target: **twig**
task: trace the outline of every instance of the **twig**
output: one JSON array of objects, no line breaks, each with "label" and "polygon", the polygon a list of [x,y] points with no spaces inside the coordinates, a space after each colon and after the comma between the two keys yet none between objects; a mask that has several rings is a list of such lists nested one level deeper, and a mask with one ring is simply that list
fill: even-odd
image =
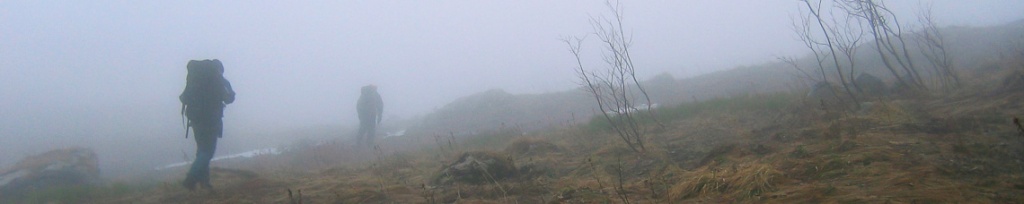
[{"label": "twig", "polygon": [[587,160],[587,164],[591,167],[591,175],[594,179],[599,184],[599,188],[597,189],[604,189],[603,184],[597,175],[597,171],[596,167],[592,161],[588,156]]},{"label": "twig", "polygon": [[627,204],[631,203],[629,201],[628,195],[626,195],[625,189],[623,186],[624,181],[623,176],[623,172],[622,168],[621,157],[618,157],[617,160],[616,166],[617,176],[617,180],[615,188],[616,193],[620,199],[624,202],[623,203]]},{"label": "twig", "polygon": [[379,188],[380,192],[386,195],[387,195],[387,193],[383,179],[383,174],[381,166],[383,161],[383,154],[382,150],[379,145],[374,145],[374,152],[376,156],[377,160],[376,164],[371,165],[372,169],[374,169],[374,173],[376,176],[379,184]]},{"label": "twig", "polygon": [[301,189],[298,190],[297,195],[297,200],[293,195],[293,193],[291,189],[289,189],[291,188],[287,189],[289,200],[291,204],[302,204],[302,196]]},{"label": "twig", "polygon": [[482,165],[479,161],[475,161],[472,163],[475,168],[478,168],[482,170],[485,174],[493,183],[493,184],[497,186],[502,193],[503,195],[503,199],[507,204],[508,197],[507,192],[503,187],[494,177],[494,176],[490,174],[488,170],[486,169],[486,165]]},{"label": "twig", "polygon": [[421,184],[422,194],[422,195],[425,200],[425,202],[433,204],[434,203],[436,203],[434,190],[432,188],[428,189],[429,188],[425,185],[427,184]]},{"label": "twig", "polygon": [[1014,117],[1013,120],[1013,122],[1017,127],[1018,132],[1020,136],[1024,137],[1024,125],[1022,125],[1019,119],[1020,118]]}]

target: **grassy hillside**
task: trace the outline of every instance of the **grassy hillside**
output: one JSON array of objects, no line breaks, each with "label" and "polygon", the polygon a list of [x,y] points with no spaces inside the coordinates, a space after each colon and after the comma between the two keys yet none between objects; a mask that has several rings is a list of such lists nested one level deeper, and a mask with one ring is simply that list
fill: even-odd
[{"label": "grassy hillside", "polygon": [[[596,105],[585,91],[577,90],[540,94],[512,94],[499,90],[491,90],[461,98],[426,116],[414,130],[424,134],[444,134],[469,135],[475,132],[493,131],[503,126],[517,126],[527,130],[533,130],[564,125],[573,121],[581,122],[580,118],[588,118],[595,113]],[[801,74],[790,65],[782,62],[771,62],[753,66],[743,66],[689,78],[679,79],[667,74],[662,74],[641,82],[649,90],[653,102],[662,105],[677,105],[683,103],[755,93],[773,93],[805,88],[814,82],[800,80]],[[1024,46],[1024,20],[1000,26],[990,27],[950,27],[941,29],[956,67],[961,70],[991,67],[991,63],[1010,57]],[[866,43],[858,49],[857,59],[858,73],[870,73],[887,80],[892,84],[894,80],[881,62],[871,43]],[[812,57],[806,56],[797,62],[802,69],[818,77]],[[929,66],[925,58],[915,51],[912,57],[918,66]],[[913,40],[907,40],[911,47],[918,48]],[[834,67],[827,63],[825,70],[834,71]],[[922,67],[924,74],[932,68]]]},{"label": "grassy hillside", "polygon": [[470,135],[481,132],[497,130],[503,127],[519,127],[525,130],[533,130],[562,125],[572,122],[574,116],[581,120],[590,115],[596,105],[586,100],[590,97],[581,91],[571,91],[541,94],[516,95],[510,94],[502,90],[497,89],[468,96],[458,99],[423,118],[422,123],[413,129],[414,134],[443,134]]},{"label": "grassy hillside", "polygon": [[[1019,58],[990,62],[998,69],[973,69],[968,88],[955,92],[913,97],[895,96],[871,100],[868,108],[858,111],[844,111],[822,106],[799,91],[744,95],[664,107],[658,110],[665,128],[649,124],[649,149],[641,154],[633,153],[600,123],[589,123],[524,134],[514,127],[479,133],[474,137],[459,138],[431,135],[413,135],[384,140],[379,148],[358,148],[339,142],[326,142],[293,148],[283,154],[261,156],[250,160],[215,164],[213,175],[216,191],[189,192],[176,184],[184,170],[154,183],[120,183],[97,187],[69,187],[35,192],[20,201],[68,203],[300,203],[394,203],[680,203],[707,202],[830,203],[935,202],[1010,203],[1024,202],[1024,163],[1020,162],[1024,148],[1024,136],[1011,121],[1024,113],[1024,69],[1024,60]],[[514,165],[515,173],[488,175],[478,182],[436,183],[443,166],[454,163],[464,153],[494,155]]]},{"label": "grassy hillside", "polygon": [[[514,95],[495,90],[460,99],[426,118],[425,126],[452,128],[452,135],[440,128],[385,139],[375,148],[356,147],[341,140],[298,144],[279,155],[263,155],[248,160],[214,163],[213,175],[215,190],[188,191],[176,184],[186,171],[180,168],[149,182],[126,181],[98,186],[83,186],[40,190],[19,198],[1,198],[11,202],[54,203],[649,203],[740,202],[795,203],[1024,203],[1024,128],[1011,122],[1024,114],[1024,55],[1008,55],[1004,57],[981,57],[964,72],[966,87],[952,92],[934,92],[911,96],[890,96],[867,99],[860,110],[843,110],[806,97],[806,89],[785,85],[791,82],[786,70],[778,66],[747,67],[679,81],[667,80],[662,76],[651,81],[659,92],[674,93],[658,100],[678,100],[676,104],[659,107],[657,116],[664,126],[646,123],[648,150],[634,154],[603,123],[578,116],[579,122],[563,123],[566,112],[587,111],[585,97],[568,92],[533,95]],[[487,162],[469,163],[471,167],[500,166],[502,171],[482,171],[474,173],[452,173],[451,168],[471,158]],[[526,130],[527,121],[559,125]],[[455,137],[454,130],[472,132]],[[697,103],[687,99],[700,97]]]},{"label": "grassy hillside", "polygon": [[[856,203],[909,202],[992,202],[1009,203],[1024,202],[1024,163],[1020,162],[1024,148],[1024,138],[1010,121],[1024,111],[1021,75],[1023,68],[1007,62],[1000,73],[990,73],[972,80],[972,86],[962,92],[914,98],[893,97],[871,101],[871,108],[857,112],[846,112],[822,107],[799,92],[745,95],[661,108],[661,116],[668,123],[665,128],[654,128],[647,138],[652,146],[643,154],[632,153],[613,135],[600,126],[580,125],[524,135],[513,129],[483,133],[478,136],[448,142],[451,138],[408,137],[406,142],[419,143],[420,149],[395,148],[400,141],[386,140],[379,149],[355,149],[348,144],[334,143],[315,144],[280,155],[264,156],[242,163],[221,165],[213,171],[217,190],[190,192],[176,185],[174,179],[132,188],[119,184],[102,187],[43,192],[32,199],[61,199],[99,203],[285,203],[293,202],[318,203],[621,203],[761,202],[792,203],[851,202]],[[477,183],[432,184],[443,165],[453,162],[461,153],[482,151],[508,158],[518,171],[513,176]],[[66,195],[62,197],[44,197],[53,194]]]}]

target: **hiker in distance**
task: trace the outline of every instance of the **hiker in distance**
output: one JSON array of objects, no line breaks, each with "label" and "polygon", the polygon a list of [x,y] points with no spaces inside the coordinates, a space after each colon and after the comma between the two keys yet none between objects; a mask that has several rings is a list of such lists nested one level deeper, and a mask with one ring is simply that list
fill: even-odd
[{"label": "hiker in distance", "polygon": [[358,145],[363,145],[374,146],[374,139],[377,125],[381,122],[383,109],[383,102],[379,94],[375,85],[369,85],[361,87],[361,94],[357,102],[357,110],[360,123],[359,129],[356,137]]},{"label": "hiker in distance", "polygon": [[217,140],[222,136],[223,125],[222,120],[224,107],[235,100],[235,94],[229,82],[223,77],[224,67],[218,59],[212,60],[192,60],[188,62],[187,69],[186,86],[179,98],[182,103],[182,113],[187,120],[186,125],[186,138],[188,138],[188,128],[192,129],[197,146],[195,158],[182,184],[186,189],[195,190],[197,184],[207,189],[211,189],[209,166],[215,152]]}]

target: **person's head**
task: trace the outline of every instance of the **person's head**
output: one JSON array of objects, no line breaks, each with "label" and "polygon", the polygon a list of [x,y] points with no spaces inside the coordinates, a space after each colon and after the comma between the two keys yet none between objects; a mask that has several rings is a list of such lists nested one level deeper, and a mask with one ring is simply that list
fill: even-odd
[{"label": "person's head", "polygon": [[365,85],[367,86],[362,87],[362,93],[365,94],[376,93],[377,91],[377,87],[375,85],[371,84],[369,85]]},{"label": "person's head", "polygon": [[225,70],[220,60],[216,59],[205,59],[203,60],[190,60],[187,65],[187,69],[189,73],[195,73],[196,76],[222,76]]},{"label": "person's head", "polygon": [[219,73],[223,74],[225,70],[221,61],[217,59],[212,59],[211,64],[212,68],[213,67],[219,71]]}]

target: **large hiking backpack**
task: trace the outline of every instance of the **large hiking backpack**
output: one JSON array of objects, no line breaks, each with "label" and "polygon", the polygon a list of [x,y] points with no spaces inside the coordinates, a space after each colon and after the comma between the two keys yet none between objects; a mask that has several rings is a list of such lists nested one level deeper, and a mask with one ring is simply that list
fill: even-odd
[{"label": "large hiking backpack", "polygon": [[[184,92],[179,97],[182,103],[182,114],[191,121],[200,121],[221,118],[225,104],[233,102],[234,97],[229,84],[223,76],[224,68],[221,62],[216,59],[211,60],[192,60],[188,62],[187,67],[188,73],[186,79],[186,84]],[[186,132],[188,126],[186,123]]]}]

